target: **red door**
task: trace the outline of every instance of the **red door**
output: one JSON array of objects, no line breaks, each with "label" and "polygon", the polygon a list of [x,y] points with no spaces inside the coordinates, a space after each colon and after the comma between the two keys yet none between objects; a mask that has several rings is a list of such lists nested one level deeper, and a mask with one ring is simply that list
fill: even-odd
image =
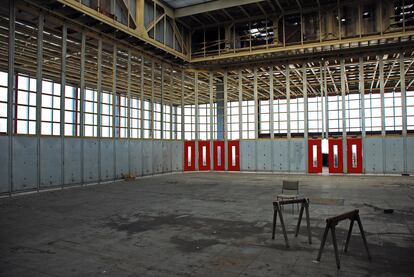
[{"label": "red door", "polygon": [[239,154],[240,152],[239,141],[228,141],[228,171],[240,171],[240,159]]},{"label": "red door", "polygon": [[198,144],[198,156],[199,170],[210,170],[210,141],[199,141]]},{"label": "red door", "polygon": [[213,144],[213,162],[214,170],[225,170],[225,147],[224,141],[214,141]]},{"label": "red door", "polygon": [[195,169],[195,142],[193,141],[185,141],[184,144],[184,171],[194,171]]},{"label": "red door", "polygon": [[329,139],[329,153],[328,157],[329,169],[329,173],[343,173],[343,154],[342,139]]},{"label": "red door", "polygon": [[319,139],[316,139],[312,140],[308,140],[308,172],[311,173],[321,173],[322,171],[322,157],[321,144],[321,140]]},{"label": "red door", "polygon": [[348,138],[347,141],[347,172],[350,173],[362,173],[363,171],[362,158],[363,158],[362,153],[362,139],[360,138]]}]

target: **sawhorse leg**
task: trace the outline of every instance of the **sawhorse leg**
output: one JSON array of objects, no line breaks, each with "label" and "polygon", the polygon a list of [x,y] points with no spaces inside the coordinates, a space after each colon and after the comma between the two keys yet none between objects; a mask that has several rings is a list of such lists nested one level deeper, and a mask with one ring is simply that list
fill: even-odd
[{"label": "sawhorse leg", "polygon": [[344,251],[345,252],[347,252],[349,243],[352,233],[354,222],[354,220],[351,220],[348,232],[345,246]]},{"label": "sawhorse leg", "polygon": [[309,209],[309,205],[308,202],[305,206],[306,217],[307,225],[308,236],[309,244],[312,244],[311,233],[310,222]]},{"label": "sawhorse leg", "polygon": [[331,229],[332,241],[334,248],[335,255],[337,267],[339,270],[340,266],[340,261],[339,256],[337,243],[335,230],[335,226],[333,226],[329,229]]},{"label": "sawhorse leg", "polygon": [[364,230],[363,231],[363,227],[360,219],[359,214],[356,217],[356,219],[358,223],[360,231],[363,241],[365,247],[368,255],[368,259],[371,260],[371,256],[369,251],[367,242]]},{"label": "sawhorse leg", "polygon": [[276,222],[277,218],[277,210],[276,206],[274,206],[273,221],[272,236],[273,241],[275,237]]},{"label": "sawhorse leg", "polygon": [[280,208],[280,205],[277,205],[277,206],[279,217],[280,220],[283,233],[287,249],[288,248],[289,248],[288,238],[287,237],[286,229],[284,224],[283,215]]},{"label": "sawhorse leg", "polygon": [[321,256],[325,245],[329,229],[329,228],[328,224],[325,228],[323,236],[320,247],[317,258],[316,260],[319,261],[321,260]]}]

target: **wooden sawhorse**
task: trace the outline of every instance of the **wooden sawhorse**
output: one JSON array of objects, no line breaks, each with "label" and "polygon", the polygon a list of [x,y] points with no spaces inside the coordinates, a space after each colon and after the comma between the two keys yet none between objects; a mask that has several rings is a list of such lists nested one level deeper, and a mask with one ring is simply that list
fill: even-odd
[{"label": "wooden sawhorse", "polygon": [[299,198],[301,199],[296,199],[277,201],[273,202],[273,207],[274,211],[273,216],[273,220],[272,239],[276,238],[275,237],[276,225],[277,215],[279,215],[279,217],[287,249],[289,246],[286,230],[284,223],[283,216],[281,209],[282,205],[301,203],[301,207],[295,233],[295,237],[298,235],[301,222],[304,210],[306,211],[306,218],[309,244],[312,244],[311,237],[310,223],[309,212],[309,199],[305,198]]},{"label": "wooden sawhorse", "polygon": [[319,262],[321,258],[322,252],[324,248],[328,233],[329,229],[331,230],[332,240],[334,248],[337,267],[339,270],[340,266],[340,261],[338,252],[338,248],[336,238],[335,227],[339,222],[347,219],[351,220],[347,236],[344,252],[347,252],[348,247],[350,239],[352,232],[354,221],[357,221],[367,254],[368,254],[368,259],[371,260],[371,256],[369,251],[367,242],[361,221],[359,215],[359,210],[358,209],[333,217],[326,219],[326,225],[318,255],[316,260]]}]

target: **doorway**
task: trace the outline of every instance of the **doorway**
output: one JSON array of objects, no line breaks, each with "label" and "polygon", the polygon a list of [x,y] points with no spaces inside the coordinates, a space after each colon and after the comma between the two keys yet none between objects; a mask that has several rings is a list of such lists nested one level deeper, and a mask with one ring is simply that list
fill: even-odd
[{"label": "doorway", "polygon": [[322,174],[329,174],[329,144],[328,139],[322,139]]}]

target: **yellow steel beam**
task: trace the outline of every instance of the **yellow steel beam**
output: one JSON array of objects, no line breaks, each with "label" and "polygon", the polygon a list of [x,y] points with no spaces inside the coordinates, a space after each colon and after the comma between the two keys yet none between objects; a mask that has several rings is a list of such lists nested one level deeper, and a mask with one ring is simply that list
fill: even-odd
[{"label": "yellow steel beam", "polygon": [[[142,40],[147,43],[163,50],[170,54],[180,58],[188,62],[190,61],[190,54],[186,55],[175,50],[149,37],[146,30],[144,25],[138,24],[138,22],[143,22],[143,15],[140,10],[139,16],[137,13],[137,29],[133,29],[107,16],[87,6],[82,4],[75,0],[57,0],[63,4],[79,11],[87,15],[122,31],[132,36]],[[139,4],[139,0],[137,4]]]}]

